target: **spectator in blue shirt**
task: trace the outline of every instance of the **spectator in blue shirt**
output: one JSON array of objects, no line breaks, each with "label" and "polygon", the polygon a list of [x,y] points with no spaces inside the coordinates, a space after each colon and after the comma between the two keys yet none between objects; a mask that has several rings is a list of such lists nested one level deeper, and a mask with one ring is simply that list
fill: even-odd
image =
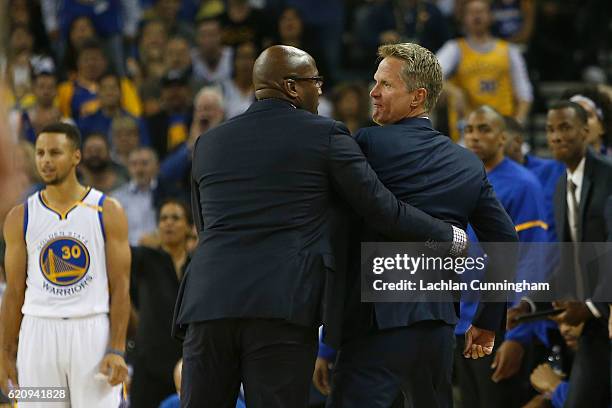
[{"label": "spectator in blue shirt", "polygon": [[135,38],[141,13],[140,7],[137,0],[110,0],[98,1],[60,0],[42,0],[41,4],[43,10],[45,26],[49,35],[54,42],[61,60],[63,56],[69,28],[73,20],[79,17],[86,16],[90,18],[97,32],[105,42],[111,56],[113,65],[118,73],[123,76],[125,75],[125,56],[123,48],[123,39],[130,41]]},{"label": "spectator in blue shirt", "polygon": [[505,155],[516,162],[522,165],[533,173],[539,180],[543,188],[545,201],[546,221],[548,228],[549,242],[556,242],[557,238],[555,230],[555,223],[553,207],[553,197],[558,179],[561,175],[565,175],[565,164],[555,160],[542,158],[529,153],[523,155],[522,146],[524,141],[523,134],[523,127],[514,117],[504,116],[506,131],[505,132],[506,138]]},{"label": "spectator in blue shirt", "polygon": [[[544,199],[540,183],[531,172],[504,156],[505,138],[504,130],[505,124],[503,117],[490,107],[484,106],[470,113],[465,130],[465,145],[483,161],[488,177],[497,197],[514,223],[520,242],[548,242],[547,225],[545,221]],[[504,341],[496,348],[493,355],[477,360],[468,360],[459,355],[456,359],[458,378],[464,404],[470,407],[513,407],[524,403],[528,396],[523,394],[520,385],[521,376],[519,372],[525,353],[529,348],[535,335],[543,341],[547,341],[546,333],[549,327],[546,323],[537,322],[518,326],[506,332]],[[526,246],[521,248],[516,279],[518,281],[525,279],[534,282],[545,281],[546,270],[540,256],[530,253],[537,248]],[[477,302],[467,302],[461,301],[460,322],[454,330],[460,344],[476,310]],[[469,235],[472,242],[477,240],[470,227]]]},{"label": "spectator in blue shirt", "polygon": [[[549,399],[553,408],[563,408],[566,400],[569,389],[569,383],[566,374],[559,371],[547,363],[543,363],[533,370],[530,376],[531,385],[541,394],[533,398],[529,403],[533,405],[526,405],[525,408],[536,407],[536,403],[543,402],[544,406],[548,406],[545,401]],[[560,325],[560,331],[570,351],[575,352],[578,347],[578,341],[584,328],[584,322],[576,326],[571,326],[562,322]]]},{"label": "spectator in blue shirt", "polygon": [[132,117],[126,116],[118,116],[113,119],[111,126],[111,155],[113,160],[126,168],[128,167],[128,161],[130,153],[142,145],[140,143],[139,127],[137,122]]},{"label": "spectator in blue shirt", "polygon": [[111,143],[111,127],[113,119],[119,117],[126,116],[136,121],[138,125],[140,140],[140,144],[146,146],[150,145],[150,141],[146,124],[143,120],[132,115],[122,108],[121,103],[121,82],[120,77],[111,72],[107,72],[100,77],[99,84],[98,98],[101,106],[92,114],[85,116],[78,120],[78,126],[82,134],[99,133],[104,134]]}]

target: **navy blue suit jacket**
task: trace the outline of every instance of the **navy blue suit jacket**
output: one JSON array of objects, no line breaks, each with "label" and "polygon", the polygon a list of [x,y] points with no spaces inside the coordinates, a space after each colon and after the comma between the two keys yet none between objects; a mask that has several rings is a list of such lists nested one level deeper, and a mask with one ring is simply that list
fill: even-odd
[{"label": "navy blue suit jacket", "polygon": [[[365,128],[358,131],[355,137],[372,167],[385,186],[401,200],[423,210],[433,216],[465,229],[469,222],[473,227],[480,242],[517,242],[518,238],[511,220],[497,199],[487,179],[486,172],[480,159],[470,151],[454,143],[447,137],[434,129],[428,118],[410,118],[391,125]],[[406,326],[422,320],[441,320],[453,325],[457,320],[456,312],[452,303],[375,303],[373,306],[377,327],[381,329]],[[475,326],[492,330],[500,329],[504,322],[506,305],[502,303],[481,303],[473,321]],[[360,241],[385,241],[383,236],[366,227]],[[362,319],[368,319],[368,311],[362,306],[357,306]],[[496,266],[492,257],[488,269],[493,270]],[[348,311],[356,308],[353,300],[353,309],[349,304]]]},{"label": "navy blue suit jacket", "polygon": [[418,240],[439,242],[441,251],[453,239],[449,225],[397,200],[378,180],[360,149],[343,124],[296,108],[282,100],[268,99],[255,102],[246,112],[203,134],[195,144],[192,171],[193,212],[199,235],[199,243],[182,283],[175,313],[175,323],[184,324],[224,318],[280,318],[296,324],[315,327],[324,322],[332,326],[331,321],[342,312],[342,302],[334,303],[335,298],[343,299],[342,257],[336,260],[337,246],[348,238],[340,232],[338,197],[341,197],[382,232],[398,240]]}]

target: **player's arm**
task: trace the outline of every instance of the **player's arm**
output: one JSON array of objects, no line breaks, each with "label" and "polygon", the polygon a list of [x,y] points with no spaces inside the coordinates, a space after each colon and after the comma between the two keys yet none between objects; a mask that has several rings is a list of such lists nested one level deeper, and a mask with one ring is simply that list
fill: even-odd
[{"label": "player's arm", "polygon": [[2,346],[2,357],[0,369],[0,384],[3,390],[7,392],[7,380],[9,379],[17,386],[16,363],[18,336],[23,315],[21,311],[24,301],[26,282],[26,275],[27,255],[23,229],[24,205],[19,205],[11,210],[7,216],[4,226],[4,236],[6,244],[5,262],[6,282],[6,287],[3,298],[0,319],[1,331],[0,339]]},{"label": "player's arm", "polygon": [[519,49],[511,45],[509,51],[511,70],[511,75],[512,85],[515,96],[515,112],[514,116],[519,122],[524,123],[528,115],[533,99],[533,88],[528,75],[525,61]]},{"label": "player's arm", "polygon": [[117,201],[108,197],[103,203],[103,216],[106,239],[105,249],[110,298],[110,331],[109,350],[103,360],[100,371],[108,376],[110,385],[115,385],[124,381],[127,375],[127,367],[123,358],[117,352],[123,353],[125,349],[127,328],[131,311],[129,292],[131,255],[128,238],[128,225],[126,215]]}]

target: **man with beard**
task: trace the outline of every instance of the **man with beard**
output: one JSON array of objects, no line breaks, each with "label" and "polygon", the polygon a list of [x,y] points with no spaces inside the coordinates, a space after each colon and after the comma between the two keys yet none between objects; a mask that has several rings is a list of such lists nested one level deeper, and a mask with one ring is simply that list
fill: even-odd
[{"label": "man with beard", "polygon": [[83,145],[83,160],[78,169],[83,183],[106,193],[115,189],[127,181],[127,176],[125,170],[111,160],[109,144],[105,136],[101,134],[95,133],[87,136]]}]

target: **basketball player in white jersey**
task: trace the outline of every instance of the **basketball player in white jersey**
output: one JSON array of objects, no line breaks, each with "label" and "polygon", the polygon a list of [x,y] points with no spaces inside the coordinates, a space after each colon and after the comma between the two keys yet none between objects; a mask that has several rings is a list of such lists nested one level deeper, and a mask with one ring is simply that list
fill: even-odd
[{"label": "basketball player in white jersey", "polygon": [[126,216],[117,202],[98,191],[82,185],[77,181],[76,168],[81,158],[79,131],[73,126],[59,122],[42,129],[36,141],[36,167],[46,187],[9,212],[4,227],[6,246],[5,264],[7,285],[2,305],[1,324],[0,386],[7,391],[7,380],[20,387],[68,387],[69,402],[30,402],[22,405],[29,407],[113,408],[120,406],[122,395],[121,384],[127,377],[127,367],[123,357],[130,308],[129,291],[130,254]]}]

